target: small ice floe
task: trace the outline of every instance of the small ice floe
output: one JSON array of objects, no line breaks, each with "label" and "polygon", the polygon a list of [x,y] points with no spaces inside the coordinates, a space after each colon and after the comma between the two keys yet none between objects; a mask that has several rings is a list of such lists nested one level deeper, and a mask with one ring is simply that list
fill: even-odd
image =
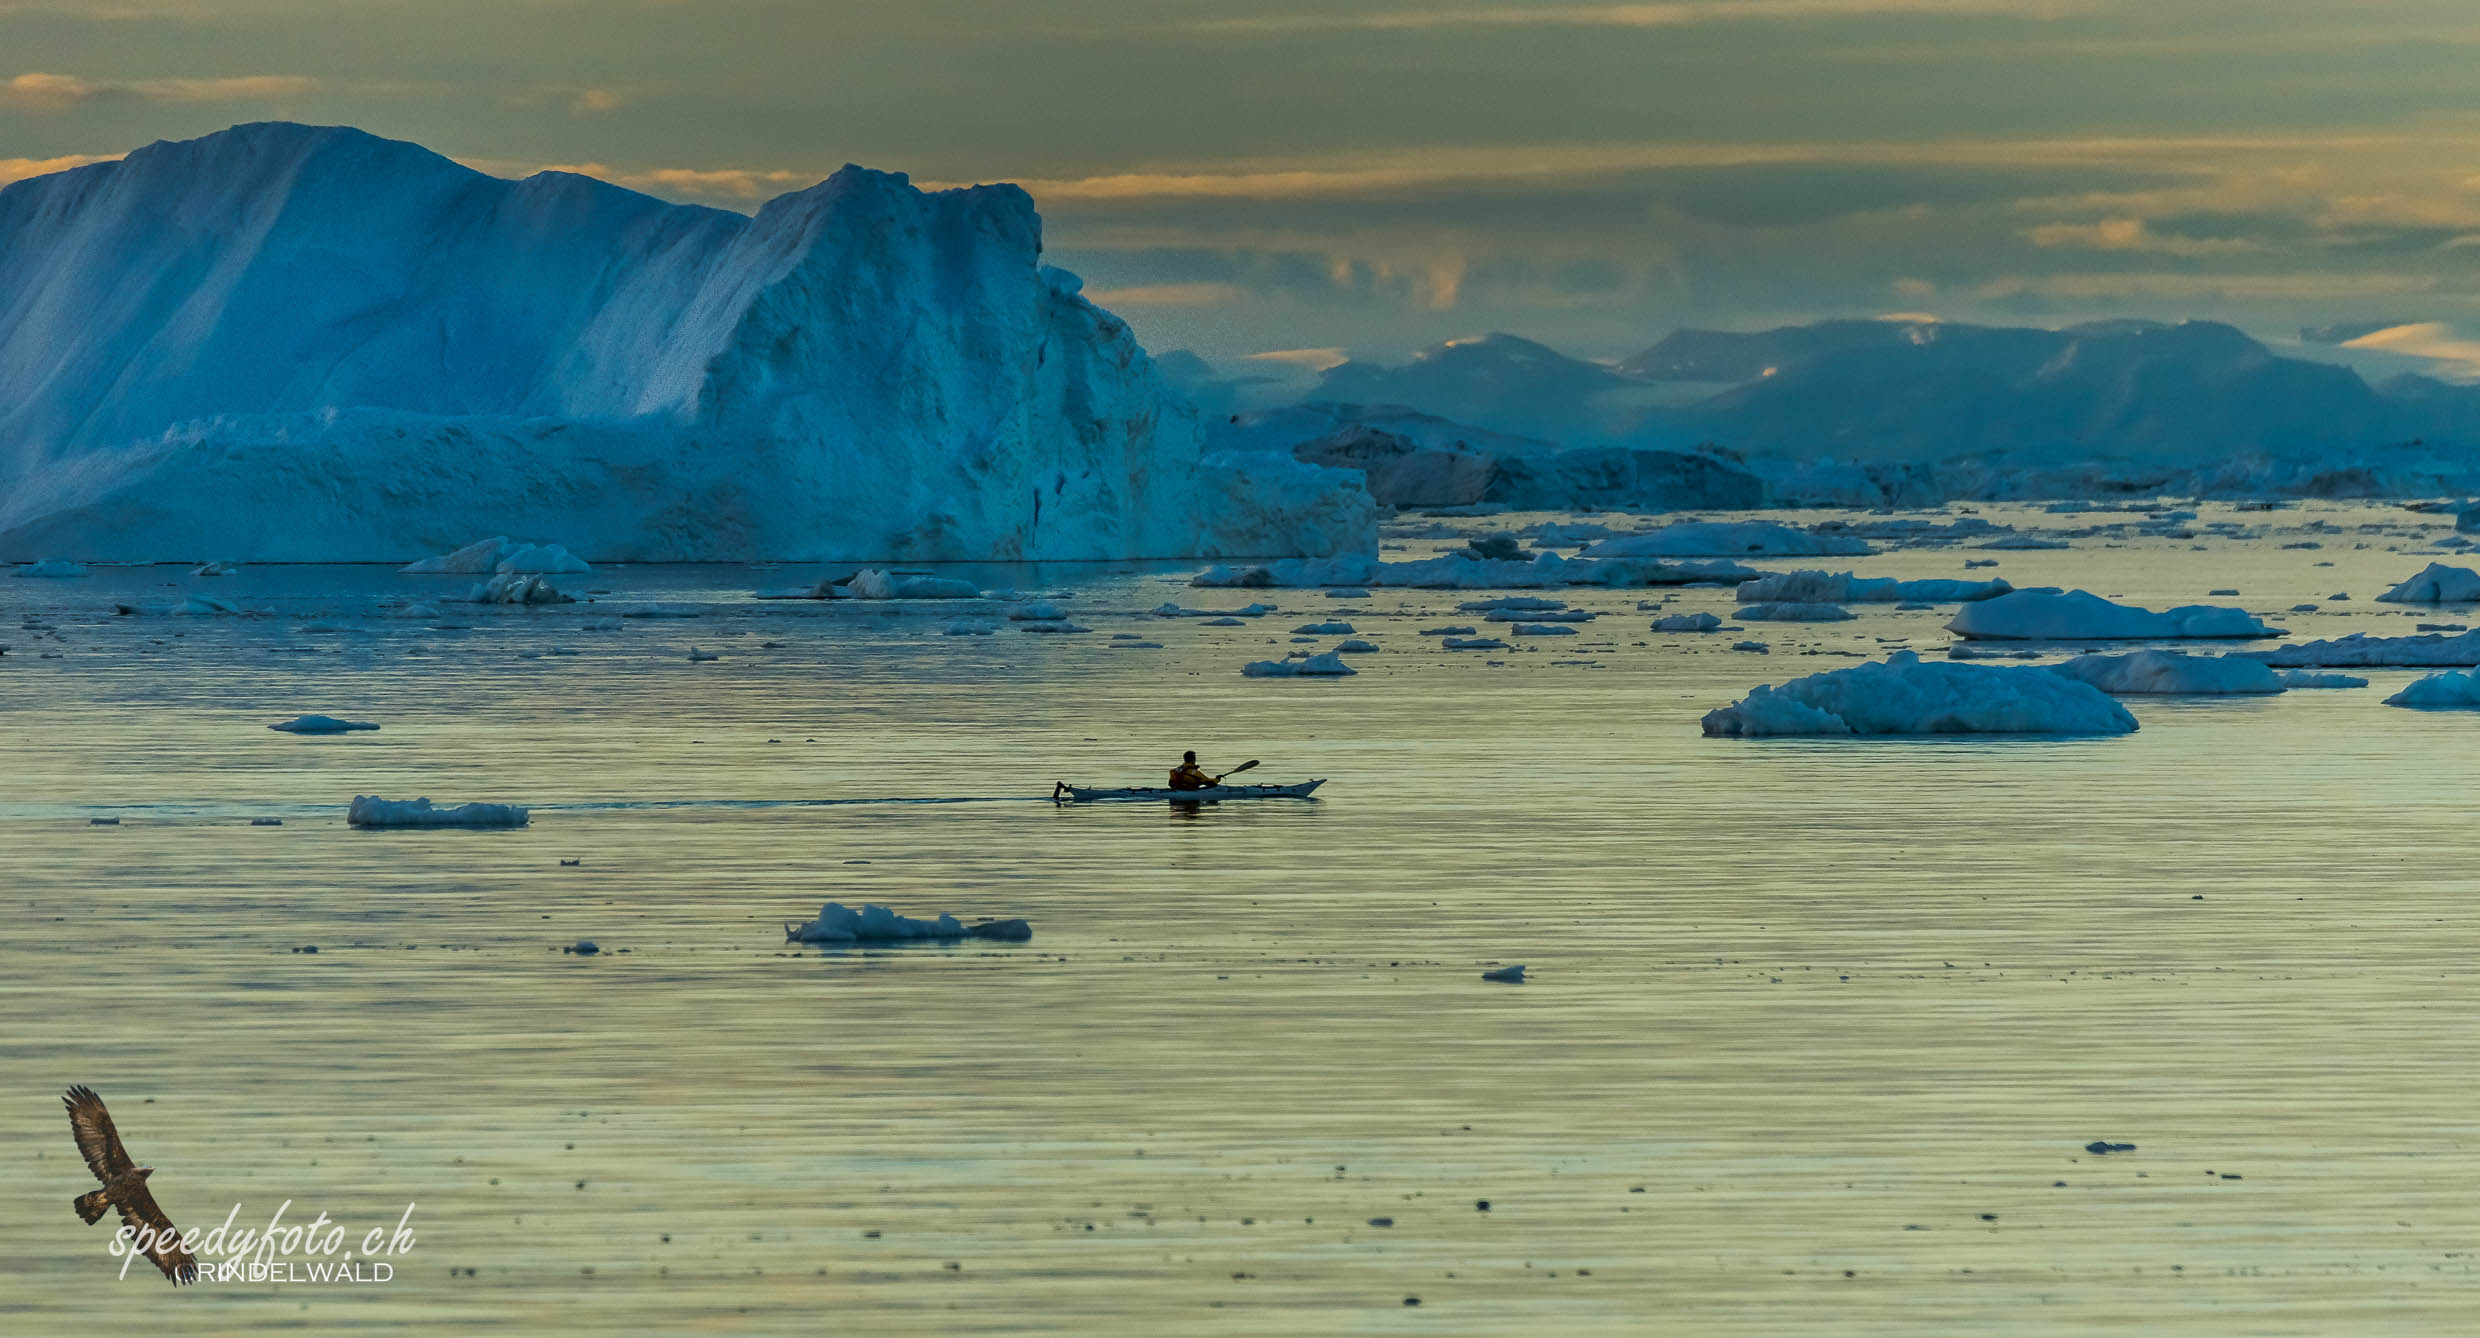
[{"label": "small ice floe", "polygon": [[2311,603],[2304,603],[2291,606],[2289,611],[2295,613],[2313,613],[2319,611],[2319,605]]},{"label": "small ice floe", "polygon": [[1984,551],[1999,550],[2032,551],[2069,549],[2070,544],[2061,540],[2052,540],[2026,534],[2019,534],[2002,537],[1973,546]]},{"label": "small ice floe", "polygon": [[466,602],[480,604],[533,605],[571,603],[575,599],[558,589],[544,575],[534,574],[501,573],[472,586],[467,595]]},{"label": "small ice floe", "polygon": [[93,817],[89,819],[90,826],[117,826],[121,824],[121,819],[115,815],[111,817]]},{"label": "small ice floe", "polygon": [[88,569],[82,564],[62,559],[45,559],[16,567],[12,573],[14,577],[27,578],[60,579],[84,577],[89,574]]},{"label": "small ice floe", "polygon": [[1920,611],[1925,611],[1933,609],[1935,605],[1925,602],[1903,602],[1895,605],[1895,610],[1899,612]]},{"label": "small ice floe", "polygon": [[1368,589],[1357,587],[1338,587],[1328,589],[1323,592],[1325,598],[1338,600],[1371,598],[1371,594]]},{"label": "small ice floe", "polygon": [[205,563],[193,569],[191,575],[203,577],[219,577],[235,574],[240,571],[240,564],[232,561],[219,560]]},{"label": "small ice floe", "polygon": [[1512,628],[1512,636],[1573,636],[1578,634],[1575,627],[1563,624],[1531,623],[1517,623]]},{"label": "small ice floe", "polygon": [[1470,637],[1449,635],[1440,642],[1443,648],[1450,651],[1483,650],[1501,650],[1507,648],[1508,643],[1499,639],[1487,637]]},{"label": "small ice floe", "polygon": [[1245,625],[1241,618],[1228,616],[1205,620],[1199,626],[1216,627],[1240,626]]},{"label": "small ice floe", "polygon": [[590,566],[560,545],[525,543],[500,536],[475,542],[453,552],[415,561],[399,570],[409,574],[584,574],[591,571]]},{"label": "small ice floe", "polygon": [[1260,617],[1275,611],[1275,606],[1262,603],[1253,603],[1237,609],[1225,610],[1196,609],[1186,608],[1172,602],[1167,602],[1150,610],[1151,615],[1159,617],[1219,618],[1235,619]]},{"label": "small ice floe", "polygon": [[1735,643],[1730,647],[1731,651],[1764,654],[1770,654],[1770,646],[1764,642],[1752,640],[1742,640]]},{"label": "small ice floe", "polygon": [[943,636],[986,636],[995,634],[998,625],[995,621],[972,619],[963,619],[949,622],[943,629]]},{"label": "small ice floe", "polygon": [[2360,632],[2347,637],[2281,646],[2258,656],[2276,668],[2319,667],[2458,667],[2480,665],[2480,630],[2452,636],[2432,635],[2392,637],[2372,637]]},{"label": "small ice floe", "polygon": [[695,646],[691,646],[688,651],[687,660],[692,663],[699,663],[720,661],[721,657],[719,653],[707,651]]},{"label": "small ice floe", "polygon": [[571,954],[579,956],[594,956],[600,952],[599,945],[589,939],[581,939],[572,945],[565,946],[560,950],[565,954]]},{"label": "small ice floe", "polygon": [[1459,555],[1482,561],[1502,561],[1521,560],[1525,555],[1522,545],[1516,536],[1507,534],[1485,534],[1470,539]]},{"label": "small ice floe", "polygon": [[349,808],[348,824],[359,827],[465,827],[488,828],[521,827],[529,825],[530,814],[524,806],[472,802],[451,808],[438,808],[426,797],[410,801],[394,801],[371,795],[356,795]]},{"label": "small ice floe", "polygon": [[2480,601],[2480,573],[2468,568],[2432,563],[2425,569],[2376,597],[2378,601],[2401,603],[2454,603]]},{"label": "small ice floe", "polygon": [[2122,1143],[2105,1140],[2096,1140],[2086,1145],[2084,1150],[2090,1154],[2098,1156],[2116,1153],[2136,1151],[2137,1145],[2130,1143]]},{"label": "small ice floe", "polygon": [[2369,685],[2369,679],[2346,674],[2294,669],[2280,675],[2284,687],[2291,689],[2340,689],[2363,688]]},{"label": "small ice floe", "polygon": [[1351,676],[1357,673],[1335,651],[1295,660],[1250,662],[1242,667],[1243,675],[1254,678],[1317,676]]},{"label": "small ice floe", "polygon": [[1735,610],[1734,617],[1751,621],[1821,622],[1852,620],[1856,616],[1838,604],[1781,602],[1746,604]]},{"label": "small ice floe", "polygon": [[269,730],[299,734],[329,734],[378,730],[382,727],[375,723],[352,721],[319,714],[306,714],[290,720],[269,725]]},{"label": "small ice floe", "polygon": [[1585,550],[1582,556],[1588,559],[1683,556],[1861,556],[1877,551],[1861,540],[1839,535],[1817,534],[1784,524],[1753,522],[1684,522],[1604,541]]},{"label": "small ice floe", "polygon": [[241,616],[245,611],[234,602],[219,597],[201,594],[189,594],[180,606],[172,611],[177,616]]},{"label": "small ice floe", "polygon": [[1312,635],[1349,635],[1357,630],[1350,622],[1338,621],[1326,621],[1301,625],[1293,630],[1295,634]]},{"label": "small ice floe", "polygon": [[1481,978],[1487,981],[1506,983],[1524,983],[1526,978],[1526,967],[1522,964],[1515,964],[1483,972]]},{"label": "small ice floe", "polygon": [[1471,636],[1479,630],[1473,626],[1448,625],[1420,630],[1418,634],[1422,636]]},{"label": "small ice floe", "polygon": [[2118,702],[2097,688],[2039,667],[1924,660],[1906,650],[1882,661],[1814,674],[1776,686],[1759,686],[1741,701],[1705,714],[1701,725],[1708,736],[2007,734],[2121,734],[2136,731],[2138,722]]},{"label": "small ice floe", "polygon": [[1654,620],[1651,625],[1651,629],[1658,632],[1712,632],[1723,625],[1723,619],[1710,612],[1667,616]]},{"label": "small ice floe", "polygon": [[1038,634],[1083,634],[1092,632],[1092,628],[1064,621],[1025,621],[1017,623],[1017,631]]},{"label": "small ice floe", "polygon": [[2421,678],[2383,701],[2384,705],[2422,709],[2465,709],[2480,708],[2480,672],[2448,670]]},{"label": "small ice floe", "polygon": [[880,569],[863,569],[855,574],[843,589],[846,597],[865,600],[929,599],[968,599],[980,597],[980,589],[973,582],[918,574],[899,574]]},{"label": "small ice floe", "polygon": [[2125,655],[2083,654],[2049,667],[2050,671],[2117,695],[2264,695],[2284,692],[2286,684],[2261,660],[2243,656],[2204,656],[2146,649]]},{"label": "small ice floe", "polygon": [[1565,601],[1535,596],[1509,596],[1493,599],[1463,602],[1458,605],[1458,611],[1477,613],[1512,612],[1541,613],[1567,608]]},{"label": "small ice floe", "polygon": [[1973,602],[2009,593],[2014,588],[2003,580],[1975,581],[1944,579],[1904,580],[1862,577],[1850,572],[1830,573],[1814,569],[1765,576],[1739,585],[1735,597],[1741,603],[1827,603]]},{"label": "small ice floe", "polygon": [[1032,935],[1029,923],[1023,919],[983,920],[968,926],[945,912],[929,920],[904,916],[883,905],[867,904],[856,910],[835,902],[827,902],[813,921],[801,925],[785,924],[786,941],[814,944],[835,944],[922,941],[951,941],[973,938],[1012,942],[1029,941]]},{"label": "small ice floe", "polygon": [[1998,559],[1967,559],[1964,564],[1966,570],[1997,567],[2000,563]]},{"label": "small ice floe", "polygon": [[1113,650],[1158,650],[1164,648],[1163,643],[1147,640],[1113,640],[1107,647]]},{"label": "small ice floe", "polygon": [[1334,649],[1337,654],[1356,654],[1377,652],[1380,648],[1375,644],[1368,641],[1355,638],[1346,640],[1338,644]]},{"label": "small ice floe", "polygon": [[1492,609],[1485,616],[1485,622],[1568,622],[1581,623],[1595,620],[1599,615],[1592,611],[1581,609],[1563,609],[1540,611],[1532,611],[1512,609]]},{"label": "small ice floe", "polygon": [[650,620],[678,620],[702,618],[701,610],[671,605],[656,605],[620,611],[619,617],[625,619]]},{"label": "small ice floe", "polygon": [[2233,588],[2221,588],[2208,591],[2208,597],[2237,597],[2241,594],[2240,590]]},{"label": "small ice floe", "polygon": [[249,825],[253,827],[278,827],[283,825],[282,819],[261,817],[249,819]]},{"label": "small ice floe", "polygon": [[2348,601],[2352,598],[2348,592],[2337,592],[2326,597],[2328,602],[2337,602]]},{"label": "small ice floe", "polygon": [[1035,621],[1056,622],[1064,620],[1066,616],[1058,607],[1048,602],[1034,601],[1010,609],[1007,615],[1009,620],[1021,622]]},{"label": "small ice floe", "polygon": [[1992,599],[1964,604],[1947,629],[1966,638],[2058,641],[2257,638],[2281,634],[2243,610],[2221,606],[2183,606],[2160,612],[2116,603],[2084,590],[2067,591],[2053,588],[2020,589]]}]

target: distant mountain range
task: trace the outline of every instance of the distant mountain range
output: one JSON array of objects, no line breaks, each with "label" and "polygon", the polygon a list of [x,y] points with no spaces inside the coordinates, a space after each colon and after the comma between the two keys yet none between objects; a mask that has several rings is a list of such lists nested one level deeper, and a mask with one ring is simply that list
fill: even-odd
[{"label": "distant mountain range", "polygon": [[2347,366],[2280,355],[2235,327],[2211,322],[2107,321],[2054,330],[1893,319],[1825,321],[1755,332],[1682,329],[1615,365],[1581,360],[1516,335],[1494,334],[1433,345],[1399,366],[1353,359],[1328,370],[1303,403],[1399,406],[1487,431],[1582,445],[1691,448],[1704,443],[1741,456],[1879,463],[2006,459],[2032,468],[2093,459],[2195,464],[2249,454],[2315,458],[2401,448],[2480,452],[2480,389],[2407,373],[2373,384]]}]

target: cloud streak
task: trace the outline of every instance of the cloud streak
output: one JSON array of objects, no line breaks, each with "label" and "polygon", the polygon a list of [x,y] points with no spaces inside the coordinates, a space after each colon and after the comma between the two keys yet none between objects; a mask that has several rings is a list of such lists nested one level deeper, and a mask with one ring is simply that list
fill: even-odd
[{"label": "cloud streak", "polygon": [[1218,35],[1259,35],[1354,32],[1416,32],[1463,28],[1594,28],[1653,29],[1729,23],[1794,23],[1820,20],[1912,16],[1992,16],[2051,21],[2096,9],[2092,0],[1669,0],[1661,3],[1640,3],[1404,9],[1369,12],[1331,11],[1202,19],[1167,26],[1174,31]]},{"label": "cloud streak", "polygon": [[63,112],[98,98],[125,96],[172,104],[284,99],[317,91],[322,85],[318,79],[292,75],[254,75],[212,78],[182,77],[119,81],[96,81],[77,76],[42,72],[25,72],[0,82],[0,106],[38,112]]}]

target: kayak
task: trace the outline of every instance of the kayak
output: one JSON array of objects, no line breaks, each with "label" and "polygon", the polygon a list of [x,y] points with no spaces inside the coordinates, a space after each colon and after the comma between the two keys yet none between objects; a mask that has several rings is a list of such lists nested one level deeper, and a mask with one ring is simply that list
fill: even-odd
[{"label": "kayak", "polygon": [[1323,782],[1321,778],[1288,785],[1222,785],[1196,790],[1177,790],[1161,787],[1115,788],[1100,789],[1071,786],[1064,783],[1055,786],[1054,799],[1060,802],[1081,802],[1115,800],[1140,800],[1184,802],[1218,802],[1227,800],[1288,798],[1307,799]]}]

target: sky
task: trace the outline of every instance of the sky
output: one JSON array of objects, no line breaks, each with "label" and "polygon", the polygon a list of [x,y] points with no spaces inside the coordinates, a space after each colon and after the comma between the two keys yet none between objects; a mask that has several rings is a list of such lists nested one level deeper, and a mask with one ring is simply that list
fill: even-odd
[{"label": "sky", "polygon": [[1822,317],[1895,314],[2043,325],[2114,316],[2222,319],[2272,338],[2335,322],[2383,322],[2388,351],[2480,363],[2480,9],[2472,0],[1459,0],[902,0],[0,0],[0,181],[264,118],[357,125],[507,176],[563,166],[666,197],[747,209],[853,162],[910,173],[922,185],[1022,181],[1041,205],[1050,252],[1157,350],[1187,346],[1230,368],[1257,354],[1314,364],[1327,348],[1386,358],[1444,338],[1505,329],[1586,357],[1623,357],[1682,325],[1752,328]]}]

